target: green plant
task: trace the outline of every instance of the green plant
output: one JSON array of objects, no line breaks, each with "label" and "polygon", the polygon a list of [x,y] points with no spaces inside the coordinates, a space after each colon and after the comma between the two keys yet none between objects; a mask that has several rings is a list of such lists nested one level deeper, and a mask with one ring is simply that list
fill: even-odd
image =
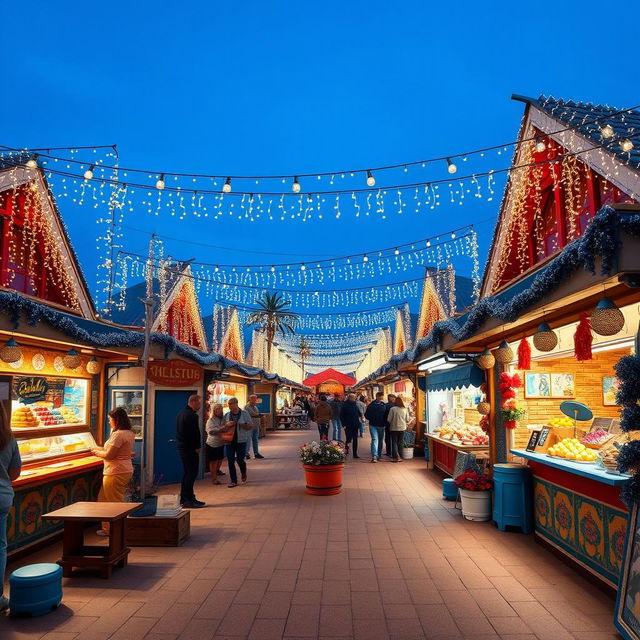
[{"label": "green plant", "polygon": [[260,308],[249,315],[247,319],[247,325],[258,325],[258,330],[266,334],[267,348],[267,369],[270,369],[271,363],[271,353],[274,340],[277,333],[284,335],[288,333],[295,334],[295,325],[298,319],[298,314],[290,311],[290,302],[284,299],[281,293],[276,292],[271,294],[265,291],[263,298],[257,300],[257,303]]},{"label": "green plant", "polygon": [[299,457],[302,463],[308,465],[331,465],[343,463],[346,457],[343,444],[335,441],[321,442],[314,442],[302,444],[299,450]]}]

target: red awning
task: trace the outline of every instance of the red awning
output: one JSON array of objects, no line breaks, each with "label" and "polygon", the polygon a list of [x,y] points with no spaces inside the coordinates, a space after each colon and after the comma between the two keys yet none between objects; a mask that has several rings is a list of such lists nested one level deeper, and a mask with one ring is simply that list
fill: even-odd
[{"label": "red awning", "polygon": [[326,382],[333,381],[347,387],[355,385],[356,381],[355,379],[334,369],[329,368],[306,379],[303,384],[310,387],[314,387]]}]

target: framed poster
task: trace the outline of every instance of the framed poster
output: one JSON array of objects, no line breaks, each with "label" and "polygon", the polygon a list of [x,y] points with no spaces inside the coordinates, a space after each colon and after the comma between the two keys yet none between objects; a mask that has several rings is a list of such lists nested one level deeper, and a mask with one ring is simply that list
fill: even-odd
[{"label": "framed poster", "polygon": [[574,378],[573,374],[563,373],[553,373],[551,376],[551,397],[556,398],[573,398],[575,395],[575,391]]},{"label": "framed poster", "polygon": [[614,620],[614,624],[623,637],[628,640],[637,640],[640,635],[640,530],[638,524],[638,504],[636,501],[629,515],[619,584],[618,589]]},{"label": "framed poster", "polygon": [[610,376],[606,376],[602,378],[603,406],[617,406],[616,395],[619,385],[619,381],[616,377]]},{"label": "framed poster", "polygon": [[551,398],[551,376],[547,373],[525,373],[525,398]]}]

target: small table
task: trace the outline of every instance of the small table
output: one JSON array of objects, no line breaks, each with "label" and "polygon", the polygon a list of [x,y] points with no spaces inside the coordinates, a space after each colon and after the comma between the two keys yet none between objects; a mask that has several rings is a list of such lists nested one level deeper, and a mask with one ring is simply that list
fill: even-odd
[{"label": "small table", "polygon": [[[126,566],[130,549],[126,546],[125,519],[128,514],[140,507],[142,503],[98,502],[78,502],[43,515],[43,519],[64,521],[63,546],[63,556],[58,562],[62,567],[64,576],[69,578],[74,567],[99,567],[101,577],[109,579],[113,566]],[[110,524],[108,546],[84,545],[84,531],[86,522],[106,522]]]}]

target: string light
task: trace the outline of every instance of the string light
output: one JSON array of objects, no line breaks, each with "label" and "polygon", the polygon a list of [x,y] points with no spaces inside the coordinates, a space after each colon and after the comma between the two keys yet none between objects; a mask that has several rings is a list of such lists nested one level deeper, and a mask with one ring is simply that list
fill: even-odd
[{"label": "string light", "polygon": [[546,147],[545,142],[540,138],[536,138],[535,147],[536,154],[537,153],[541,153],[545,151]]},{"label": "string light", "polygon": [[93,163],[84,173],[84,179],[88,181],[93,179],[95,166]]},{"label": "string light", "polygon": [[231,193],[232,189],[231,184],[231,178],[227,177],[224,184],[222,189],[224,193]]},{"label": "string light", "polygon": [[38,167],[37,156],[33,155],[35,156],[30,157],[26,163],[26,166],[31,169],[34,169]]},{"label": "string light", "polygon": [[457,169],[457,168],[456,164],[452,162],[448,157],[447,159],[448,171],[451,175],[452,174],[456,173]]},{"label": "string light", "polygon": [[166,187],[165,186],[164,174],[161,174],[159,179],[157,180],[155,185],[157,190],[162,190]]},{"label": "string light", "polygon": [[370,170],[367,170],[367,177],[366,182],[369,187],[371,187],[375,186],[376,182],[376,181]]},{"label": "string light", "polygon": [[292,186],[292,191],[295,193],[299,193],[301,189],[301,186],[298,180],[297,175],[294,179]]},{"label": "string light", "polygon": [[613,127],[609,124],[604,124],[600,129],[601,137],[604,139],[608,139],[613,137],[615,133]]},{"label": "string light", "polygon": [[628,153],[629,152],[634,148],[634,146],[633,142],[629,139],[624,139],[620,141],[620,146],[622,150],[623,151]]}]

